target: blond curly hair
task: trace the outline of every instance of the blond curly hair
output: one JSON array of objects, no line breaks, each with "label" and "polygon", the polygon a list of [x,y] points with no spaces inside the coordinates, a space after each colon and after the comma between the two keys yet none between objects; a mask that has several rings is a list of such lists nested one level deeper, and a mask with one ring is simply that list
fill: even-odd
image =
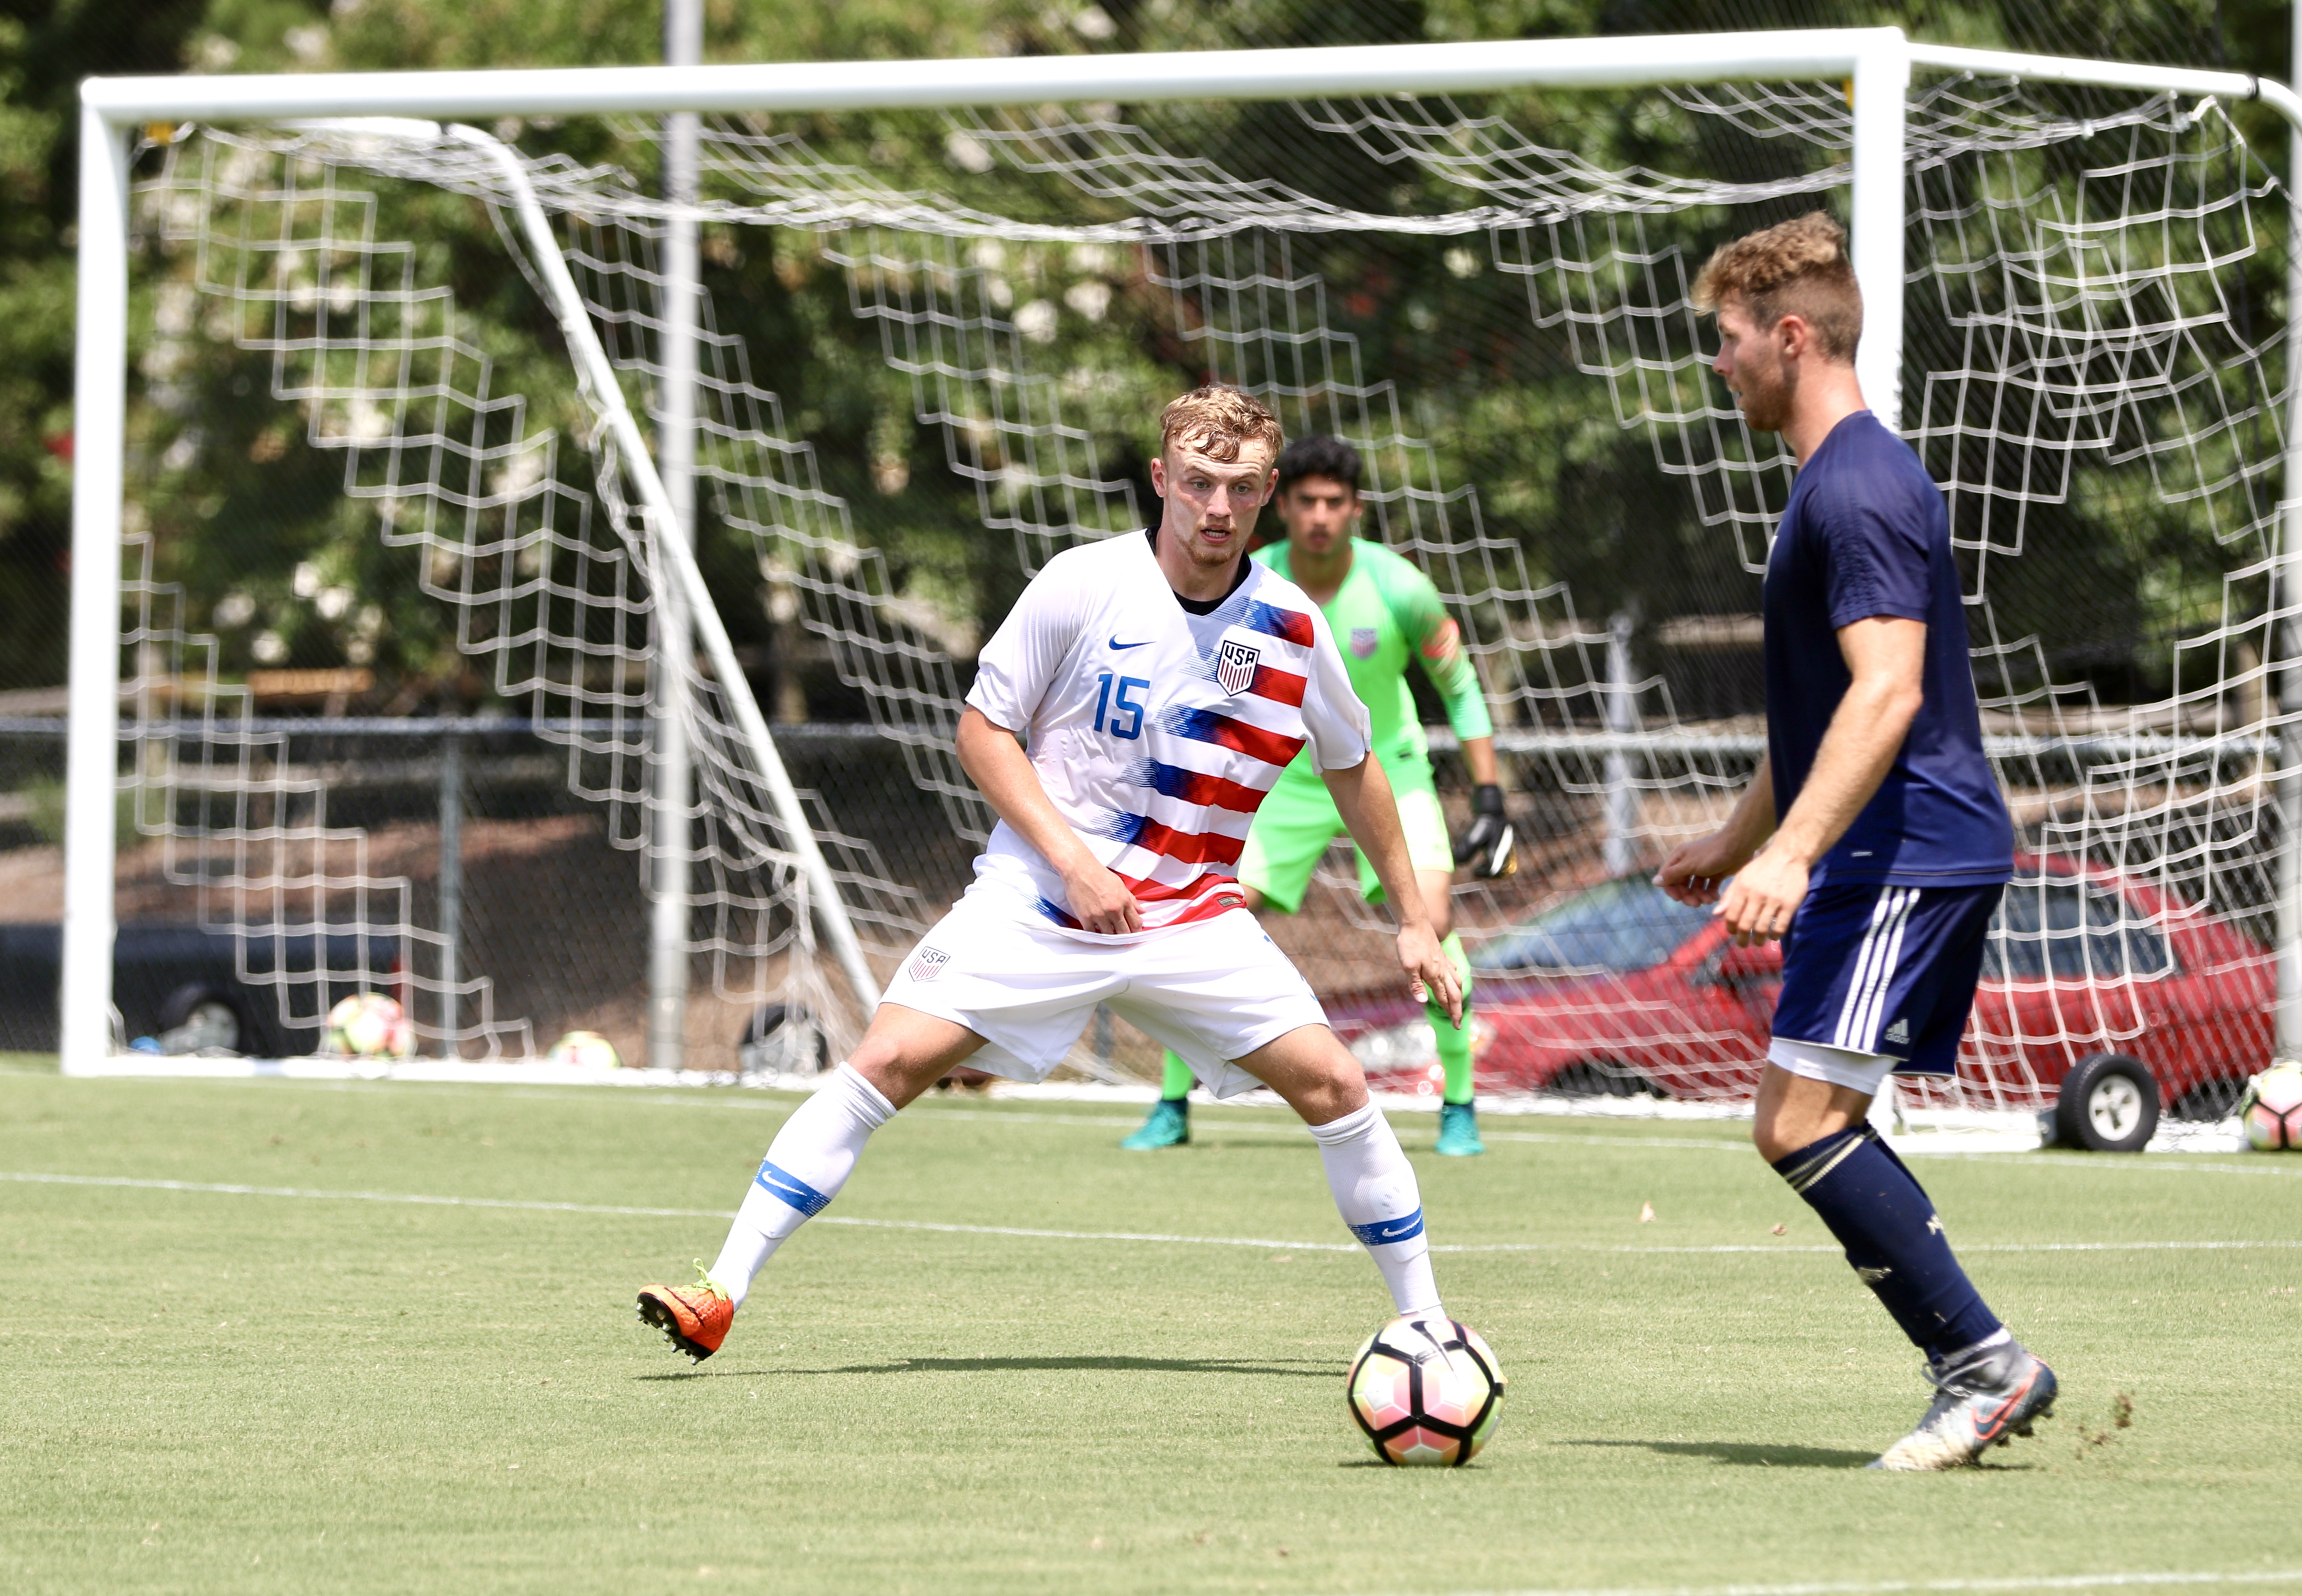
[{"label": "blond curly hair", "polygon": [[1285,444],[1283,430],[1274,415],[1250,395],[1236,388],[1212,383],[1174,398],[1163,411],[1161,448],[1163,455],[1180,443],[1187,443],[1213,459],[1227,463],[1236,461],[1243,446],[1253,441],[1268,445],[1274,461]]},{"label": "blond curly hair", "polygon": [[1846,230],[1827,213],[1814,212],[1724,244],[1711,255],[1696,278],[1692,297],[1698,311],[1713,312],[1727,298],[1740,299],[1760,329],[1771,329],[1785,314],[1798,314],[1812,330],[1819,353],[1827,360],[1846,363],[1853,359],[1862,329],[1862,300],[1847,251]]}]

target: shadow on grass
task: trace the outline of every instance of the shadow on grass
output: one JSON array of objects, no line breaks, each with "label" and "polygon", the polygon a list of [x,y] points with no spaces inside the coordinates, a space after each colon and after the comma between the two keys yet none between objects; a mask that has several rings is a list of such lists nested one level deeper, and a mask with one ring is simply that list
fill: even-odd
[{"label": "shadow on grass", "polygon": [[1583,1439],[1563,1441],[1559,1445],[1613,1448],[1638,1448],[1666,1455],[1712,1459],[1718,1463],[1753,1466],[1861,1469],[1877,1455],[1871,1452],[1760,1443],[1716,1442],[1682,1442],[1637,1440]]},{"label": "shadow on grass", "polygon": [[1282,1362],[1080,1355],[1036,1357],[913,1358],[877,1364],[856,1364],[827,1368],[706,1368],[633,1375],[636,1381],[669,1382],[711,1378],[771,1378],[780,1375],[870,1375],[920,1372],[954,1373],[1035,1371],[1138,1371],[1232,1375],[1265,1375],[1332,1380],[1340,1368],[1332,1359],[1301,1360],[1295,1367]]}]

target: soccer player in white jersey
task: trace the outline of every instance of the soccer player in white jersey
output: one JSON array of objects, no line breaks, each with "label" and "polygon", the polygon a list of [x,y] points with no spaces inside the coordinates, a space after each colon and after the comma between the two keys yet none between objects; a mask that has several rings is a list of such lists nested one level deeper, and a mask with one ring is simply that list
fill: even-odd
[{"label": "soccer player in white jersey", "polygon": [[1242,391],[1211,386],[1183,396],[1165,409],[1152,484],[1164,503],[1158,526],[1061,553],[1034,579],[983,652],[955,740],[961,763],[1000,817],[968,891],[904,961],[854,1053],[792,1116],[771,1144],[717,1259],[693,1287],[644,1287],[639,1314],[697,1362],[718,1349],[758,1272],[784,1240],[837,1195],[872,1132],[961,1062],[1008,1078],[1037,1082],[1054,1070],[1102,1003],[1182,1057],[1219,1099],[1267,1084],[1309,1125],[1344,1223],[1368,1249],[1401,1315],[1441,1316],[1415,1173],[1307,985],[1248,913],[1235,870],[1255,810],[1282,770],[1307,744],[1351,835],[1373,865],[1400,921],[1397,957],[1416,999],[1434,994],[1459,1024],[1461,986],[1426,916],[1387,777],[1371,753],[1370,723],[1316,604],[1270,568],[1244,557],[1284,439],[1272,414]]}]

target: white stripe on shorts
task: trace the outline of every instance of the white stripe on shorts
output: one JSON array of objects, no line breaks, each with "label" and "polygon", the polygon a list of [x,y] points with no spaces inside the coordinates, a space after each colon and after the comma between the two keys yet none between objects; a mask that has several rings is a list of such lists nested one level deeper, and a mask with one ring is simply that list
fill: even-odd
[{"label": "white stripe on shorts", "polygon": [[1883,1019],[1882,1008],[1898,957],[1908,915],[1919,897],[1918,889],[1888,889],[1882,892],[1857,956],[1854,971],[1832,1041],[1833,1046],[1864,1053],[1877,1052],[1876,1031]]},{"label": "white stripe on shorts", "polygon": [[1865,1039],[1862,1047],[1865,1051],[1876,1052],[1879,1045],[1879,1032],[1886,1022],[1886,1006],[1893,975],[1898,968],[1900,955],[1909,919],[1920,899],[1920,889],[1910,889],[1894,923],[1883,959],[1885,973],[1874,984],[1873,994],[1867,1015],[1861,1020],[1860,1029]]}]

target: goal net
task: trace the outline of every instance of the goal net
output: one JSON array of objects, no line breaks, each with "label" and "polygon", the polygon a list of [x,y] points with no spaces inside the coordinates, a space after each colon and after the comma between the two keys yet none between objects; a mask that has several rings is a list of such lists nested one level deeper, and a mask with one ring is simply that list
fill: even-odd
[{"label": "goal net", "polygon": [[[951,751],[975,649],[1053,552],[1152,522],[1146,470],[1164,400],[1209,379],[1253,391],[1295,436],[1337,434],[1364,459],[1365,533],[1407,555],[1441,589],[1484,680],[1521,849],[1516,874],[1454,890],[1474,968],[1482,1087],[1735,1100],[1754,1083],[1776,973],[1643,884],[1664,851],[1719,822],[1764,745],[1755,618],[1767,545],[1794,472],[1777,439],[1748,431],[1715,376],[1689,284],[1716,243],[1813,208],[1849,215],[1852,88],[1833,83],[704,117],[695,200],[662,197],[663,123],[638,116],[541,119],[480,131],[400,123],[154,127],[133,155],[130,440],[120,792],[137,851],[195,920],[237,940],[243,976],[307,1027],[345,977],[287,943],[349,936],[387,947],[426,1053],[519,1056],[580,1021],[639,1054],[643,947],[524,1014],[494,1000],[486,945],[445,957],[430,865],[388,865],[278,718],[254,713],[251,670],[357,666],[389,682],[461,679],[464,705],[520,717],[624,868],[569,882],[556,934],[584,944],[586,905],[662,892],[665,839],[681,834],[700,1063],[733,1064],[761,1005],[812,1016],[832,1057],[857,1036],[862,1005],[823,938],[842,919],[881,976],[958,890],[991,818]],[[2202,1113],[2270,1054],[2289,746],[2280,698],[2288,199],[2222,101],[1920,71],[1908,97],[1903,282],[1863,285],[1903,302],[1899,426],[1947,495],[1991,756],[2015,811],[2021,848],[1950,1104],[2031,1107],[2088,1053],[2143,1056]],[[1383,924],[1339,844],[1300,914],[1271,923],[1371,1069],[1427,1090],[1428,1031],[1390,990]],[[678,565],[616,413],[663,423],[673,305],[694,294],[696,559],[745,679],[685,645]],[[1098,1024],[1072,1062],[1112,1080],[1156,1067],[1147,1041]],[[747,699],[793,756],[794,798],[779,801],[750,745]],[[562,262],[611,377],[591,375],[552,290]],[[660,823],[665,748],[693,763],[685,829]],[[1469,791],[1450,738],[1432,732],[1440,784],[1459,831]],[[683,220],[701,226],[700,286],[677,279],[666,244]]]}]

